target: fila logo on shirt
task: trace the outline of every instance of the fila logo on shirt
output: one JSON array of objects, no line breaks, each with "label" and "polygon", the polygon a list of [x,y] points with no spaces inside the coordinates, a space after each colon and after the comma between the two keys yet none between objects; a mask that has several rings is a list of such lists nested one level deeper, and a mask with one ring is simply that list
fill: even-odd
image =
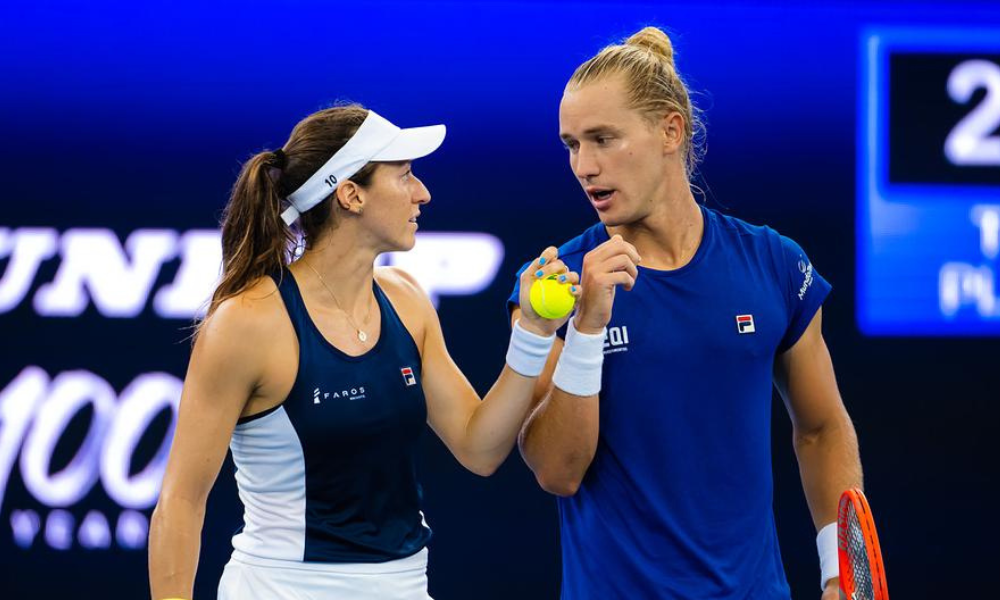
[{"label": "fila logo on shirt", "polygon": [[334,399],[346,399],[352,401],[360,400],[366,398],[366,394],[364,386],[357,386],[352,388],[331,392],[322,392],[319,388],[315,388],[313,394],[313,404],[321,404],[321,400]]},{"label": "fila logo on shirt", "polygon": [[414,373],[412,368],[408,367],[403,367],[405,368],[401,368],[401,374],[406,385],[408,387],[416,385],[416,381]]},{"label": "fila logo on shirt", "polygon": [[619,327],[608,327],[605,338],[604,347],[604,354],[608,354],[627,351],[629,342],[629,336],[627,326]]},{"label": "fila logo on shirt", "polygon": [[738,315],[736,318],[738,330],[739,334],[748,334],[755,333],[755,327],[753,315]]}]

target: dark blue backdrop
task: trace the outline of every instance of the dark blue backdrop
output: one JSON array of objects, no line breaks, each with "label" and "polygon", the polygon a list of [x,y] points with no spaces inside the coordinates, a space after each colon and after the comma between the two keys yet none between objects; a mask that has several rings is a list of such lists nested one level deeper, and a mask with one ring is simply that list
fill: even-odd
[{"label": "dark blue backdrop", "polygon": [[[162,318],[151,295],[132,317],[110,316],[94,300],[74,316],[43,308],[44,289],[74,260],[106,256],[69,251],[72,229],[111,230],[122,244],[138,229],[164,229],[178,233],[214,228],[241,161],[257,150],[280,145],[299,118],[336,100],[358,100],[404,126],[446,122],[450,131],[442,150],[415,166],[435,197],[421,217],[421,232],[487,232],[503,242],[506,255],[490,286],[474,296],[442,296],[439,308],[451,353],[481,393],[488,389],[502,365],[508,330],[503,304],[518,265],[549,244],[562,242],[596,220],[573,178],[557,134],[557,107],[563,86],[575,67],[599,49],[650,23],[672,31],[679,67],[706,113],[709,150],[698,182],[708,204],[755,223],[767,223],[800,242],[835,289],[825,308],[825,330],[846,404],[858,427],[869,497],[878,516],[891,588],[898,598],[983,597],[996,589],[997,529],[986,508],[995,504],[996,462],[987,458],[997,417],[996,338],[866,338],[856,326],[855,279],[858,95],[863,31],[872,26],[1000,27],[997,2],[820,2],[798,7],[777,2],[654,3],[610,2],[294,2],[15,3],[0,7],[0,154],[4,176],[0,225],[0,333],[0,574],[0,598],[141,597],[148,594],[145,549],[115,527],[127,510],[102,478],[77,499],[44,502],[25,478],[56,479],[60,470],[91,472],[71,459],[78,454],[95,465],[112,450],[108,431],[92,455],[78,448],[99,417],[86,405],[68,422],[41,475],[29,475],[43,436],[40,416],[15,438],[16,409],[30,397],[51,403],[56,394],[12,389],[27,366],[38,366],[49,376],[85,370],[121,395],[140,373],[161,372],[182,379],[189,351],[185,318]],[[486,481],[463,471],[428,430],[421,463],[428,519],[436,534],[431,547],[431,592],[438,599],[556,598],[560,584],[555,501],[539,490],[517,455]],[[777,402],[774,427],[777,520],[789,579],[796,598],[818,597],[814,533],[798,480],[787,417]],[[228,463],[210,499],[195,596],[212,598],[240,512]],[[20,296],[13,291],[14,233],[26,234],[47,227],[39,247],[53,244]],[[151,460],[172,419],[169,409],[157,412],[126,470],[133,477]],[[154,293],[176,279],[183,261],[172,257],[152,279]],[[38,535],[16,544],[15,521]],[[95,534],[78,530],[91,514]],[[102,544],[102,517],[113,539]],[[148,517],[149,505],[132,507]]]}]

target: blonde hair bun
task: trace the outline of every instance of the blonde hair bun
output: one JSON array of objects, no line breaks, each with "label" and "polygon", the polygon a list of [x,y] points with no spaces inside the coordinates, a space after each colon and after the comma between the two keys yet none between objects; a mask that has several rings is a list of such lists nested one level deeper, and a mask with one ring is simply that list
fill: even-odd
[{"label": "blonde hair bun", "polygon": [[680,113],[684,122],[684,160],[686,173],[691,177],[703,152],[704,125],[699,118],[699,112],[691,101],[689,92],[674,63],[674,48],[668,35],[657,27],[649,26],[635,33],[622,43],[607,46],[576,69],[567,85],[567,90],[575,89],[606,77],[619,76],[623,79],[628,108],[639,111],[650,123],[659,123],[664,116],[672,112]]},{"label": "blonde hair bun", "polygon": [[674,62],[674,52],[673,45],[668,35],[660,29],[652,26],[644,28],[631,36],[626,40],[625,45],[637,47],[651,52],[661,57],[672,65]]}]

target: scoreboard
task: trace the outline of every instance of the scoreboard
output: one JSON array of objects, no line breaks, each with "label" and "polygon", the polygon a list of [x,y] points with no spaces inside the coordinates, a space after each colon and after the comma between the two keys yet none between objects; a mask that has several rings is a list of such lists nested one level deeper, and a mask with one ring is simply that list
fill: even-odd
[{"label": "scoreboard", "polygon": [[857,311],[860,330],[869,335],[1000,336],[1000,298],[997,275],[1000,252],[1000,30],[909,28],[868,29],[862,36],[858,107],[857,222]]}]

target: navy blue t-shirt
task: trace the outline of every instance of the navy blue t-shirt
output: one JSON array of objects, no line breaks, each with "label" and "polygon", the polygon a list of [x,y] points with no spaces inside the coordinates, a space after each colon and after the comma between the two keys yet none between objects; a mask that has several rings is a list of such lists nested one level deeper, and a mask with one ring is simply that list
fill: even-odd
[{"label": "navy blue t-shirt", "polygon": [[[576,495],[558,500],[561,525],[564,600],[628,598],[788,600],[790,594],[783,570],[772,511],[771,418],[773,363],[776,355],[795,345],[830,291],[830,286],[815,270],[799,245],[767,227],[754,226],[704,207],[704,235],[693,259],[682,268],[665,272],[641,267],[633,291],[617,290],[606,342],[600,401],[600,430],[597,451]],[[584,255],[610,238],[600,222],[560,248],[560,258],[579,273]],[[518,304],[517,283],[507,306]]]}]

